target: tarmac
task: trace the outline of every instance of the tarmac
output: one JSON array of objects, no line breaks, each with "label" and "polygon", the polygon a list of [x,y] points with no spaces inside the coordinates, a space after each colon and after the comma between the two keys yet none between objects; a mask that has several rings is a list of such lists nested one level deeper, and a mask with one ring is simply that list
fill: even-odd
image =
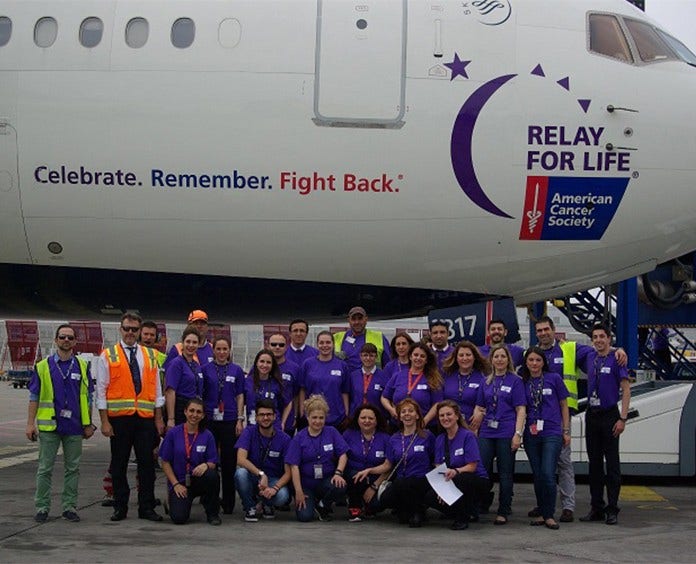
[{"label": "tarmac", "polygon": [[[464,560],[484,562],[696,562],[696,481],[672,478],[643,480],[632,478],[623,489],[618,526],[577,522],[562,525],[559,531],[529,526],[528,510],[535,505],[531,483],[516,481],[512,515],[507,526],[492,526],[493,515],[484,515],[466,531],[449,531],[450,521],[440,519],[435,511],[429,512],[429,520],[421,530],[398,525],[389,514],[381,514],[376,520],[349,524],[345,508],[336,508],[333,522],[297,523],[292,512],[279,512],[275,521],[243,522],[240,502],[232,515],[224,515],[222,527],[207,525],[202,506],[195,502],[190,523],[177,527],[166,518],[161,524],[137,519],[136,494],[132,491],[129,518],[117,523],[110,522],[111,508],[102,507],[102,478],[109,461],[109,443],[99,432],[84,445],[80,480],[79,523],[71,523],[61,518],[62,456],[58,457],[54,472],[53,503],[48,523],[35,524],[33,500],[38,447],[24,438],[28,392],[0,381],[0,562],[184,562],[345,562],[460,562]],[[576,516],[585,514],[589,507],[588,484],[578,483]],[[166,486],[162,472],[157,473],[156,494],[164,499]],[[135,481],[134,464],[128,476],[132,485]]]}]

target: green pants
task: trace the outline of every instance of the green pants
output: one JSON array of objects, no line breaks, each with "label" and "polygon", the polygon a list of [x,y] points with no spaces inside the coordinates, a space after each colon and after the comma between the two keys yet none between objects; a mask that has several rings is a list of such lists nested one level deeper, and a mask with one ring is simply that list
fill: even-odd
[{"label": "green pants", "polygon": [[41,431],[39,435],[39,452],[35,500],[36,511],[49,511],[51,503],[51,494],[52,474],[55,460],[59,446],[63,445],[64,485],[62,495],[62,511],[75,510],[77,506],[78,483],[79,477],[79,466],[81,458],[83,437],[79,435],[61,435],[56,432]]}]

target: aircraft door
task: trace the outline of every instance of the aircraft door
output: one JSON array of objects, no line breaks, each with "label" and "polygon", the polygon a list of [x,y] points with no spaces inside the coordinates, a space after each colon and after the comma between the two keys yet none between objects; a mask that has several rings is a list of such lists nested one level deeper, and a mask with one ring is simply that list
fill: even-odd
[{"label": "aircraft door", "polygon": [[407,0],[318,0],[314,102],[315,122],[322,125],[401,127],[405,104]]},{"label": "aircraft door", "polygon": [[19,184],[18,170],[17,135],[13,126],[0,118],[0,240],[2,240],[2,262],[30,263],[30,257],[24,225]]}]

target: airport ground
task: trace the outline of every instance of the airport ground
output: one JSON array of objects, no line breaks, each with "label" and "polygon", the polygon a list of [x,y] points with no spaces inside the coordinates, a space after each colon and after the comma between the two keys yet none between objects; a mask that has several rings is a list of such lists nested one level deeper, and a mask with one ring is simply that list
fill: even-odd
[{"label": "airport ground", "polygon": [[[242,522],[239,503],[234,514],[224,516],[221,528],[207,525],[202,506],[195,503],[190,524],[178,527],[167,520],[159,524],[137,519],[134,491],[128,520],[116,523],[108,521],[112,509],[102,507],[102,478],[109,459],[108,440],[98,434],[85,444],[81,469],[79,508],[81,523],[70,523],[60,518],[60,491],[62,483],[62,461],[59,455],[54,474],[53,505],[48,523],[35,524],[33,499],[38,448],[25,439],[27,392],[0,381],[0,561],[5,562],[208,562],[379,562],[610,562],[693,562],[696,531],[696,484],[694,480],[653,479],[649,481],[632,478],[623,489],[618,526],[576,522],[562,525],[558,532],[528,525],[527,511],[534,505],[532,487],[528,480],[516,484],[511,522],[505,527],[493,527],[492,516],[482,516],[482,521],[461,532],[449,531],[449,521],[440,520],[435,512],[429,512],[429,522],[419,530],[397,525],[389,515],[383,515],[373,522],[347,523],[345,508],[336,508],[334,522],[296,523],[293,512],[280,512],[275,521]],[[587,511],[589,500],[587,483],[578,483],[576,515]],[[163,474],[157,473],[156,493],[163,498],[166,486]],[[128,477],[134,483],[134,467]]]}]

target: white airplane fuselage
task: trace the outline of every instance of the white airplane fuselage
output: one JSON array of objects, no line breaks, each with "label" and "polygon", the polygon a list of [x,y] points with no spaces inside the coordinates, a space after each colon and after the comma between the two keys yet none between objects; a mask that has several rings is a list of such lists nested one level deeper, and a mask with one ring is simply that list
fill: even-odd
[{"label": "white airplane fuselage", "polygon": [[[588,13],[611,13],[646,19],[623,0],[582,2],[533,0],[488,2],[435,1],[199,0],[1,1],[0,15],[12,19],[12,37],[0,50],[0,262],[10,263],[430,288],[513,296],[521,303],[628,278],[696,248],[696,125],[692,118],[696,70],[680,60],[630,64],[588,50]],[[195,22],[195,39],[189,48],[173,47],[170,27],[181,17]],[[78,40],[81,22],[91,16],[103,21],[103,35],[97,46],[86,49]],[[139,49],[127,45],[125,29],[134,17],[148,20],[148,41]],[[37,47],[35,23],[43,17],[56,18],[58,33],[51,47]]]}]

